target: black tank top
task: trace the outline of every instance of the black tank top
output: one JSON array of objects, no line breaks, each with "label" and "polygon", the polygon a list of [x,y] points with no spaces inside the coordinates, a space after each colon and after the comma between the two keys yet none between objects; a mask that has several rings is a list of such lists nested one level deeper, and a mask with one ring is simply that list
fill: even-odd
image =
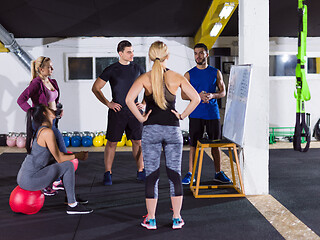
[{"label": "black tank top", "polygon": [[150,115],[149,114],[148,120],[144,122],[144,125],[155,125],[153,124],[172,126],[179,126],[179,121],[175,115],[175,114],[171,112],[171,110],[175,110],[176,96],[169,91],[167,87],[164,82],[164,92],[165,98],[167,102],[167,108],[166,110],[162,110],[155,102],[153,98],[153,94],[147,96],[147,95],[144,96],[146,103],[146,112],[149,112],[150,108],[152,111]]}]

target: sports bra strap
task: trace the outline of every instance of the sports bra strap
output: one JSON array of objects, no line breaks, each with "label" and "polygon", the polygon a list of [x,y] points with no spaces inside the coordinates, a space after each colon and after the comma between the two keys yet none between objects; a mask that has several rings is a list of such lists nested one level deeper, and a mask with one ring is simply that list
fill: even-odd
[{"label": "sports bra strap", "polygon": [[40,126],[38,130],[37,136],[37,140],[40,134],[44,128],[49,128],[46,126]]}]

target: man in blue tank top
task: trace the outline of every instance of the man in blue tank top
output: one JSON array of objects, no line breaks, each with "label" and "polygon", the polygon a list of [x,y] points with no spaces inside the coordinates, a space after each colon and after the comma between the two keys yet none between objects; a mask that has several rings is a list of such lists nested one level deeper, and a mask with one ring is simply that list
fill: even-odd
[{"label": "man in blue tank top", "polygon": [[[207,134],[208,138],[213,140],[217,139],[221,139],[221,130],[219,110],[217,99],[224,97],[226,96],[225,86],[221,72],[217,69],[208,65],[208,61],[207,60],[209,55],[208,50],[206,45],[202,43],[197,43],[194,48],[194,56],[197,65],[193,68],[186,72],[184,76],[189,80],[191,84],[199,94],[201,99],[201,103],[197,107],[189,116],[190,151],[189,156],[189,171],[181,182],[184,184],[189,184],[191,180],[191,176],[193,167],[193,160],[194,160],[197,141],[202,138]],[[221,153],[219,148],[212,148],[211,151],[215,167],[215,180],[224,183],[229,183],[232,181],[221,170]],[[187,100],[186,96],[182,92],[182,98]],[[218,92],[215,90],[218,88]]]},{"label": "man in blue tank top", "polygon": [[[119,61],[105,68],[101,75],[98,77],[93,85],[92,90],[96,97],[105,105],[109,108],[108,114],[107,141],[104,154],[105,170],[103,181],[103,185],[112,185],[112,166],[118,141],[120,141],[125,130],[127,138],[132,141],[132,152],[137,164],[137,180],[141,181],[145,181],[145,174],[141,149],[142,125],[134,116],[126,105],[125,100],[127,93],[136,79],[145,72],[140,66],[132,62],[133,60],[133,48],[130,42],[125,39],[118,44],[117,51],[119,55]],[[109,80],[112,93],[112,100],[108,101],[101,90]],[[141,109],[145,106],[137,102],[136,98],[136,103],[139,109]]]}]

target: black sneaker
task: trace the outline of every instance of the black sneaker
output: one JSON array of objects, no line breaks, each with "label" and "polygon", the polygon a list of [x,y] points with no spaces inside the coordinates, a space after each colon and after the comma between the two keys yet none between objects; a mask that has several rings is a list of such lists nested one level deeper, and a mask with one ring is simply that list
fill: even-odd
[{"label": "black sneaker", "polygon": [[68,204],[66,212],[68,214],[74,215],[75,214],[88,214],[93,212],[93,210],[86,207],[85,206],[78,203],[75,207],[70,207]]},{"label": "black sneaker", "polygon": [[[84,205],[88,204],[88,200],[84,199],[83,199],[78,195],[76,195],[76,201],[81,204]],[[67,196],[65,196],[65,202],[63,203],[68,204]]]}]

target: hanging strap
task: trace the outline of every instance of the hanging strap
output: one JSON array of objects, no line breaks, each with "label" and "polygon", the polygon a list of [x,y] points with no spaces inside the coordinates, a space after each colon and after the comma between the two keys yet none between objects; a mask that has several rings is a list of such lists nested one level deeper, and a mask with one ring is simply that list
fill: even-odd
[{"label": "hanging strap", "polygon": [[[293,144],[294,150],[302,152],[307,152],[309,148],[310,144],[311,136],[310,132],[305,120],[305,113],[296,113],[296,121],[295,130],[293,138]],[[301,146],[301,139],[304,138],[305,138],[306,142],[306,145],[303,149]]]},{"label": "hanging strap", "polygon": [[[293,144],[294,150],[304,152],[308,151],[310,144],[311,138],[309,128],[306,123],[305,114],[305,102],[311,99],[309,88],[306,79],[305,65],[306,63],[306,50],[307,28],[307,5],[305,4],[305,0],[298,0],[299,27],[298,32],[298,52],[297,56],[296,77],[296,89],[294,93],[294,97],[296,98],[296,119],[295,130],[293,140]],[[301,144],[301,139],[305,137],[306,143],[307,141],[305,148],[302,149]]]}]

